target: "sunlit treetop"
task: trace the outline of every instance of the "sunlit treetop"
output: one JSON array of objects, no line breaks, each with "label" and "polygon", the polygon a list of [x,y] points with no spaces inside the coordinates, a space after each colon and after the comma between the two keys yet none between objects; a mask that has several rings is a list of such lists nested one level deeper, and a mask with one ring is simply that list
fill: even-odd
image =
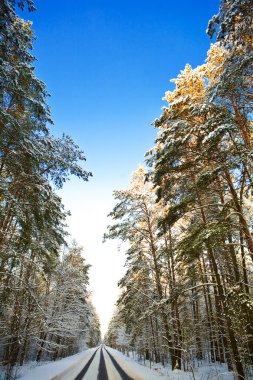
[{"label": "sunlit treetop", "polygon": [[241,47],[245,48],[246,50],[250,50],[253,45],[253,28],[252,24],[253,20],[253,11],[252,0],[221,0],[221,2],[219,14],[216,15],[210,20],[207,31],[211,38],[215,33],[218,41],[222,41],[228,48],[232,50]]},{"label": "sunlit treetop", "polygon": [[174,91],[170,91],[166,92],[164,99],[168,101],[170,107],[174,106],[175,107],[186,106],[190,98],[192,102],[197,102],[204,97],[204,79],[200,72],[199,68],[193,69],[188,63],[181,72],[176,79],[172,79],[171,82],[175,83],[176,87]]},{"label": "sunlit treetop", "polygon": [[206,64],[205,64],[200,67],[200,71],[202,71],[205,77],[211,82],[215,82],[219,81],[219,76],[223,73],[224,69],[224,65],[227,57],[227,52],[224,47],[219,44],[220,43],[214,43],[216,44],[212,44],[207,54]]}]

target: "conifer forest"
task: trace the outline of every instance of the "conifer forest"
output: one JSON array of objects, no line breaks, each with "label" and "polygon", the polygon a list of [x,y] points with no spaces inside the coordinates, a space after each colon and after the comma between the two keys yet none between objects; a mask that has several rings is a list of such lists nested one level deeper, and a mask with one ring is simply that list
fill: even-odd
[{"label": "conifer forest", "polygon": [[[162,363],[163,367],[170,366],[172,374],[177,372],[177,380],[184,373],[196,380],[194,369],[206,363],[219,363],[235,380],[253,379],[253,82],[253,0],[220,0],[220,7],[208,24],[207,30],[211,43],[204,62],[195,68],[188,64],[172,81],[174,89],[165,93],[162,114],[153,123],[157,136],[153,147],[146,152],[143,164],[134,171],[128,187],[113,192],[114,204],[103,240],[117,239],[125,248],[125,273],[118,285],[120,290],[115,309],[103,341],[109,347],[148,363]],[[71,176],[90,182],[93,178],[82,150],[70,136],[54,137],[51,131],[52,121],[45,84],[37,78],[34,71],[35,61],[33,54],[34,35],[31,23],[22,18],[22,11],[34,12],[36,4],[31,0],[0,0],[0,380],[16,379],[17,368],[29,362],[55,361],[102,343],[99,318],[92,300],[89,277],[90,265],[85,258],[85,250],[74,240],[70,243],[66,227],[67,215],[59,191]],[[217,375],[216,379],[226,379]]]}]

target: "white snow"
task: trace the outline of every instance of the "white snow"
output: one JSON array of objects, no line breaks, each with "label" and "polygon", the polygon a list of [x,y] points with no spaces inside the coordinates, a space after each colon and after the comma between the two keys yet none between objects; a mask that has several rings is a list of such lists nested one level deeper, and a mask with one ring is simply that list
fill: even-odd
[{"label": "white snow", "polygon": [[[89,368],[84,377],[84,379],[92,379],[96,380],[98,375],[98,371],[100,359],[100,353],[101,349],[99,349],[96,354]],[[61,377],[60,380],[70,380],[74,378],[66,377]]]},{"label": "white snow", "polygon": [[108,354],[105,350],[103,350],[104,358],[105,358],[106,366],[108,377],[111,380],[122,380],[122,379],[112,362]]},{"label": "white snow", "polygon": [[97,348],[92,348],[66,358],[58,360],[54,362],[48,362],[45,364],[35,364],[34,362],[26,365],[20,370],[18,379],[23,380],[49,380],[65,371],[75,376],[78,374],[88,361]]},{"label": "white snow", "polygon": [[[139,375],[138,380],[163,380],[167,379],[174,380],[212,380],[216,379],[223,380],[234,380],[234,376],[233,372],[229,372],[226,365],[221,365],[217,363],[203,363],[198,367],[198,362],[193,369],[194,377],[192,371],[176,370],[172,371],[170,365],[164,368],[161,363],[155,364],[151,366],[152,372],[149,368],[149,361],[146,361],[146,364],[139,364],[132,359],[124,355],[118,351],[107,347],[108,351],[112,353],[122,367],[130,376],[130,372],[126,365],[124,369],[123,363],[125,363],[135,371],[133,372]],[[136,380],[138,379],[135,376],[134,378]],[[157,372],[153,375],[154,371]]]},{"label": "white snow", "polygon": [[[232,372],[228,372],[226,366],[217,364],[203,363],[198,368],[197,363],[194,369],[194,374],[190,371],[182,371],[178,370],[172,371],[169,366],[165,368],[160,364],[153,365],[152,369],[148,368],[150,362],[146,361],[146,366],[138,363],[133,359],[109,347],[105,347],[108,351],[115,359],[123,370],[131,377],[135,380],[213,380],[234,380],[234,376]],[[19,380],[73,380],[86,364],[97,349],[96,347],[57,361],[44,364],[36,365],[32,363],[26,365],[19,371]],[[100,356],[100,349],[99,349],[84,378],[88,380],[93,380],[97,379]],[[120,377],[111,360],[108,354],[103,350],[108,376],[110,380],[120,380]]]},{"label": "white snow", "polygon": [[134,360],[124,355],[118,351],[108,347],[105,348],[113,355],[115,359],[122,368],[130,377],[134,378],[134,380],[166,380],[170,378],[167,376],[163,376],[162,374],[158,374],[156,373],[152,370],[135,362]]},{"label": "white snow", "polygon": [[235,378],[233,372],[228,372],[226,366],[221,365],[217,364],[206,364],[199,367],[193,369],[194,377],[192,371],[188,371],[176,370],[172,371],[169,367],[163,369],[162,365],[156,365],[157,371],[162,374],[167,374],[170,380],[212,380],[216,379],[223,380],[234,380]]}]

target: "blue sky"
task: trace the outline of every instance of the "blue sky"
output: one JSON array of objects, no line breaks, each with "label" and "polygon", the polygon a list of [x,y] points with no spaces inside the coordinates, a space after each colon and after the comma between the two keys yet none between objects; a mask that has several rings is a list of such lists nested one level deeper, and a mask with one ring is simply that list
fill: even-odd
[{"label": "blue sky", "polygon": [[104,330],[116,298],[116,284],[123,272],[124,254],[118,252],[116,243],[101,243],[103,233],[109,221],[105,218],[113,206],[112,190],[127,186],[131,174],[142,161],[145,151],[154,146],[155,132],[151,125],[152,121],[161,114],[161,107],[166,104],[162,101],[165,91],[174,87],[169,81],[177,75],[187,62],[194,67],[203,63],[211,41],[205,33],[208,21],[218,10],[219,0],[205,0],[182,1],[159,0],[154,1],[134,0],[117,1],[111,0],[77,0],[73,2],[65,0],[40,0],[36,1],[37,11],[28,15],[25,11],[23,15],[34,23],[33,28],[37,37],[34,53],[37,59],[36,66],[36,75],[47,84],[47,88],[51,96],[49,100],[55,125],[52,132],[56,135],[60,135],[64,132],[72,136],[84,151],[87,157],[86,168],[95,175],[88,183],[82,183],[73,177],[60,193],[66,206],[72,214],[68,221],[70,234],[84,247],[88,261],[92,264],[91,275],[91,287],[94,294],[94,302],[99,312]]}]

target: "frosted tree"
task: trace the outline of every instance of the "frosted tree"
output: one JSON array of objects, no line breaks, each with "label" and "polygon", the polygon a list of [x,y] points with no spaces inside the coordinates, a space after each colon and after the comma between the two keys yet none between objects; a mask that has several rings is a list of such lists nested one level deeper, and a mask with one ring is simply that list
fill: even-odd
[{"label": "frosted tree", "polygon": [[[3,0],[0,5],[0,19],[1,27],[0,50],[1,56],[0,79],[1,84],[0,97],[0,252],[0,283],[0,339],[1,343],[0,356],[2,362],[7,368],[6,379],[12,376],[12,371],[18,361],[21,365],[32,350],[36,350],[38,332],[36,325],[41,326],[44,316],[41,312],[48,308],[43,303],[47,298],[51,291],[54,269],[58,265],[58,257],[66,235],[64,223],[67,214],[56,192],[72,174],[86,181],[91,174],[84,169],[80,163],[85,160],[84,154],[68,135],[61,138],[54,138],[50,133],[49,126],[51,122],[49,107],[46,102],[47,96],[45,85],[34,75],[34,63],[35,59],[31,53],[34,38],[31,23],[24,20],[16,14],[16,4],[22,8],[27,6],[30,11],[35,9],[31,0],[17,2],[9,0]],[[66,321],[69,314],[66,310],[62,310],[63,315],[58,314],[58,329],[62,321]],[[43,339],[43,330],[39,339]],[[81,297],[78,302],[83,302]]]},{"label": "frosted tree", "polygon": [[88,320],[88,328],[86,329],[85,336],[85,342],[88,347],[94,347],[101,343],[101,339],[100,322],[96,310],[93,305],[91,299],[88,299],[88,305],[87,303],[88,309],[88,316],[87,314]]},{"label": "frosted tree", "polygon": [[[252,11],[251,1],[222,1],[219,15],[210,22],[209,34],[217,33],[217,42],[211,46],[205,64],[194,69],[188,64],[175,80],[175,90],[165,93],[165,99],[168,103],[159,119],[153,124],[158,130],[156,146],[147,153],[147,163],[150,167],[150,173],[135,173],[135,182],[126,191],[116,192],[115,197],[118,202],[110,216],[121,222],[109,228],[109,237],[118,237],[129,242],[130,247],[127,253],[127,273],[121,281],[122,293],[119,301],[120,311],[126,326],[139,342],[145,339],[141,321],[147,326],[149,317],[159,317],[174,368],[194,358],[201,359],[207,356],[213,361],[227,362],[229,369],[234,370],[239,379],[244,379],[252,359],[252,276],[251,272],[253,247],[252,230],[252,121]],[[151,215],[149,231],[144,202]],[[141,291],[152,299],[137,297]],[[137,318],[141,322],[135,330],[133,321]],[[159,336],[155,330],[158,347],[161,343]],[[169,335],[165,332],[169,326]]]},{"label": "frosted tree", "polygon": [[[115,198],[118,202],[111,214],[112,218],[121,222],[109,227],[109,231],[106,237],[113,238],[117,237],[129,243],[131,247],[128,252],[131,270],[136,271],[136,282],[138,277],[142,275],[138,268],[137,262],[140,267],[148,268],[147,278],[151,278],[149,282],[147,279],[147,286],[151,281],[153,288],[153,303],[161,302],[159,308],[161,321],[164,331],[165,340],[171,355],[172,365],[173,369],[177,367],[181,368],[181,351],[179,345],[175,340],[171,334],[168,322],[168,310],[164,306],[162,301],[165,295],[164,290],[162,264],[160,260],[161,256],[160,245],[157,234],[158,211],[155,204],[155,193],[152,189],[152,184],[145,181],[146,172],[142,166],[133,174],[132,182],[128,190],[115,192]],[[151,290],[147,288],[143,293]],[[135,272],[132,277],[135,278]],[[135,287],[135,291],[139,289]]]}]

